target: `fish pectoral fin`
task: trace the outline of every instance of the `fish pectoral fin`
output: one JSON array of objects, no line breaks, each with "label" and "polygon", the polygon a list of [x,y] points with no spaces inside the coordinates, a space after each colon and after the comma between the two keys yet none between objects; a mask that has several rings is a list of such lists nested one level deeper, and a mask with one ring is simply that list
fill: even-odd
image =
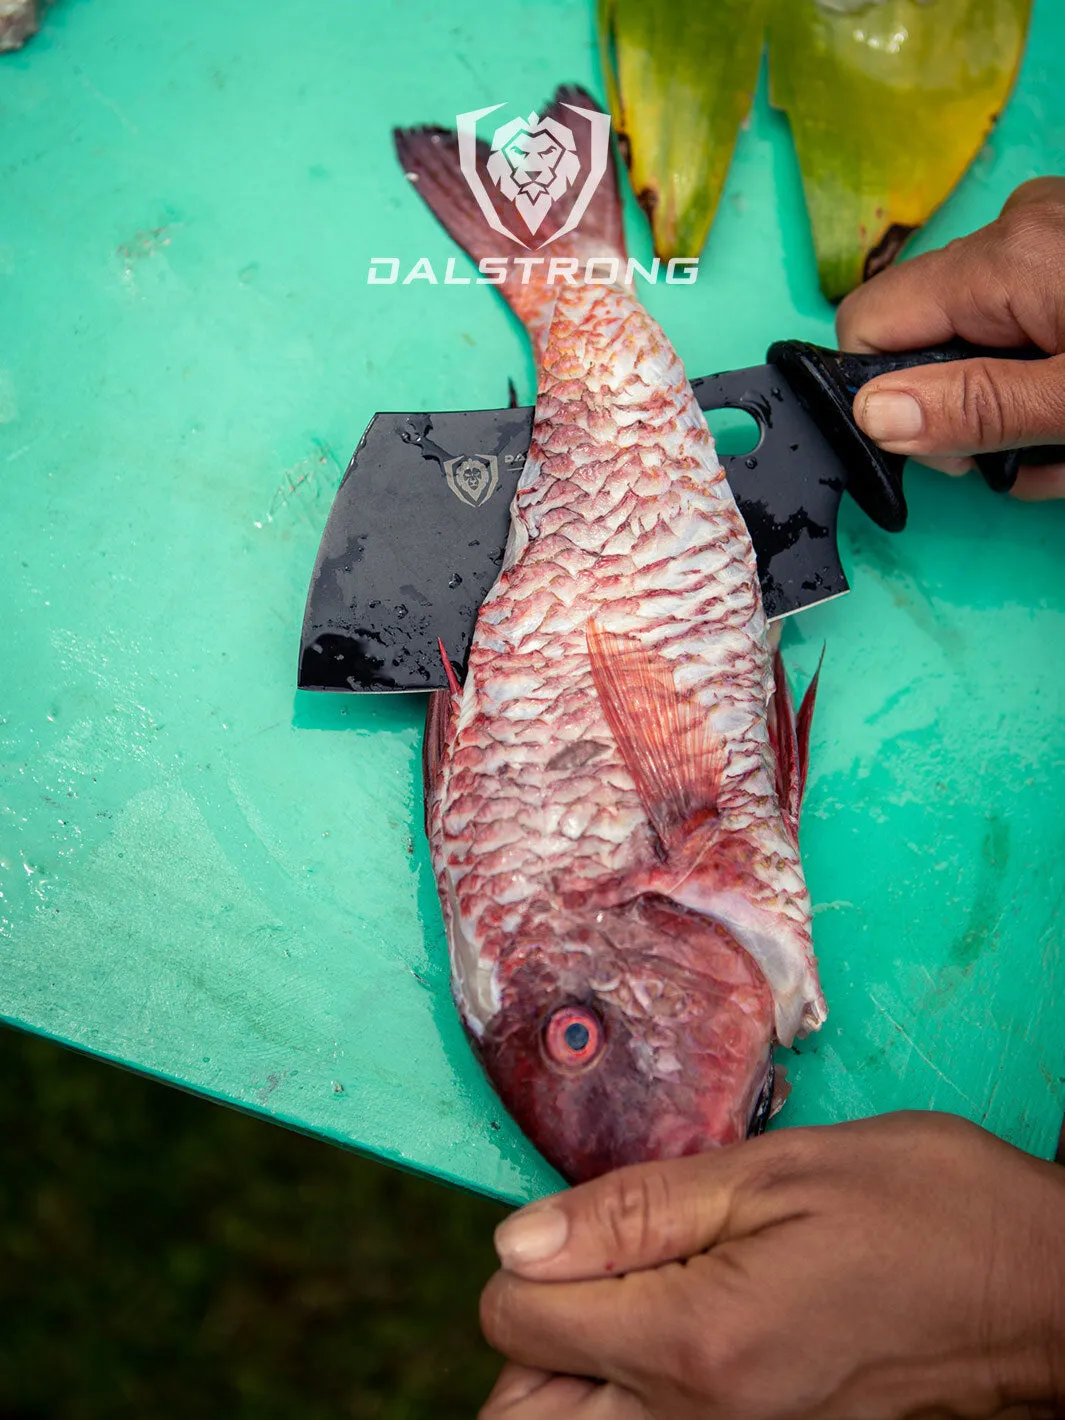
[{"label": "fish pectoral fin", "polygon": [[774,693],[769,716],[769,732],[776,763],[776,789],[782,813],[793,837],[797,839],[800,811],[808,773],[810,735],[818,682],[824,655],[823,649],[817,670],[803,697],[797,717],[782,658],[778,649],[773,656]]},{"label": "fish pectoral fin", "polygon": [[606,631],[592,618],[587,622],[586,635],[594,685],[606,719],[650,821],[668,859],[697,830],[716,818],[726,758],[725,739],[710,726],[705,708],[678,691],[671,662],[633,636]]}]

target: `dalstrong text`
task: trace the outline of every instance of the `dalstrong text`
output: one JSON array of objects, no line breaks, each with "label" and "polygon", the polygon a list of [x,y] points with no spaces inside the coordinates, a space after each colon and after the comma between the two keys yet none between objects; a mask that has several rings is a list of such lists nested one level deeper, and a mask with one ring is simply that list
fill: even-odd
[{"label": "dalstrong text", "polygon": [[699,258],[672,258],[665,263],[655,256],[647,267],[634,258],[597,257],[581,262],[577,257],[486,257],[477,262],[477,277],[456,275],[456,257],[449,257],[440,280],[429,256],[417,259],[401,277],[402,263],[399,257],[370,257],[366,284],[409,285],[419,281],[454,286],[473,284],[502,285],[510,268],[521,269],[521,284],[529,284],[535,267],[537,281],[550,285],[634,286],[637,273],[646,283],[656,284],[662,274],[667,284],[694,284],[698,279]]}]

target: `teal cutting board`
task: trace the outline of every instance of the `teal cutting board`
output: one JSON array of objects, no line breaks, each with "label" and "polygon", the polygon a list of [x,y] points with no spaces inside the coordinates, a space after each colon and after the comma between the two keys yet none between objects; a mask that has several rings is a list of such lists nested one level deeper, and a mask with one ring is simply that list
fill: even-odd
[{"label": "teal cutting board", "polygon": [[[388,130],[502,102],[532,109],[564,79],[601,91],[588,5],[510,0],[483,5],[222,0],[186,7],[155,0],[60,0],[31,46],[0,64],[0,1016],[271,1119],[509,1199],[528,1199],[557,1181],[504,1114],[467,1049],[449,998],[443,934],[421,829],[421,699],[297,695],[297,644],[307,583],[333,491],[374,410],[500,405],[510,375],[527,401],[534,381],[525,339],[489,288],[366,285],[370,256],[446,258],[455,251],[401,178]],[[1051,1153],[1065,1102],[1065,974],[1059,918],[1065,893],[1065,510],[1014,506],[978,485],[911,470],[911,528],[890,538],[848,506],[840,540],[854,593],[788,625],[787,659],[801,683],[827,645],[805,822],[805,847],[830,1021],[791,1061],[790,1125],[905,1107],[956,1110],[1036,1153]],[[777,336],[831,340],[831,312],[819,295],[787,126],[761,93],[740,145],[697,286],[656,287],[647,298],[694,375],[758,361]],[[961,188],[919,241],[934,246],[991,218],[1016,182],[1061,165],[1065,139],[1065,14],[1054,0],[1039,0],[1018,94]],[[629,203],[633,253],[648,256],[643,220]]]}]

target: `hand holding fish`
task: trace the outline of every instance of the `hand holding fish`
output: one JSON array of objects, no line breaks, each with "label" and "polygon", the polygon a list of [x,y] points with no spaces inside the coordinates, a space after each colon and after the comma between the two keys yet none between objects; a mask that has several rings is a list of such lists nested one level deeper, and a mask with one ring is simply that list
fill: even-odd
[{"label": "hand holding fish", "polygon": [[[1065,441],[1065,178],[1048,176],[1024,184],[1011,195],[998,219],[976,232],[883,272],[847,297],[838,311],[837,328],[841,348],[870,352],[920,349],[958,337],[1000,349],[1035,346],[1049,357],[1028,362],[985,359],[916,368],[879,377],[860,390],[855,402],[855,418],[868,435],[891,452],[904,453],[951,474],[965,473],[972,465],[970,454]],[[1065,465],[1022,468],[1014,494],[1032,501],[1065,496]]]},{"label": "hand holding fish", "polygon": [[1065,1172],[1025,1155],[966,1121],[945,1115],[911,1113],[821,1128],[787,1130],[699,1156],[632,1166],[525,1209],[501,1225],[496,1239],[503,1266],[482,1299],[482,1322],[489,1342],[510,1358],[480,1420],[687,1420],[896,1420],[913,1415],[1046,1416],[1065,1413]]}]

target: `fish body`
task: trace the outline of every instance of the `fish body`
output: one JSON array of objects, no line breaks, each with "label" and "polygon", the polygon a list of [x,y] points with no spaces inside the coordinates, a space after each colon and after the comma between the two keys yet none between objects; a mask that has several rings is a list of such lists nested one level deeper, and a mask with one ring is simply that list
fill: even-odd
[{"label": "fish body", "polygon": [[[522,284],[507,293],[524,315],[540,359],[532,445],[512,505],[511,532],[499,578],[480,609],[463,685],[432,698],[426,737],[427,828],[449,943],[455,996],[472,1041],[514,1118],[567,1177],[578,1180],[639,1159],[675,1156],[742,1139],[764,1115],[772,1092],[771,1047],[819,1025],[825,1014],[810,935],[810,907],[796,841],[809,710],[794,716],[781,665],[768,646],[753,549],[682,366],[663,332],[626,287],[582,284],[546,292]],[[574,249],[624,260],[616,195],[609,186]],[[409,170],[438,172],[449,147],[437,134],[432,157],[400,147]]]}]

